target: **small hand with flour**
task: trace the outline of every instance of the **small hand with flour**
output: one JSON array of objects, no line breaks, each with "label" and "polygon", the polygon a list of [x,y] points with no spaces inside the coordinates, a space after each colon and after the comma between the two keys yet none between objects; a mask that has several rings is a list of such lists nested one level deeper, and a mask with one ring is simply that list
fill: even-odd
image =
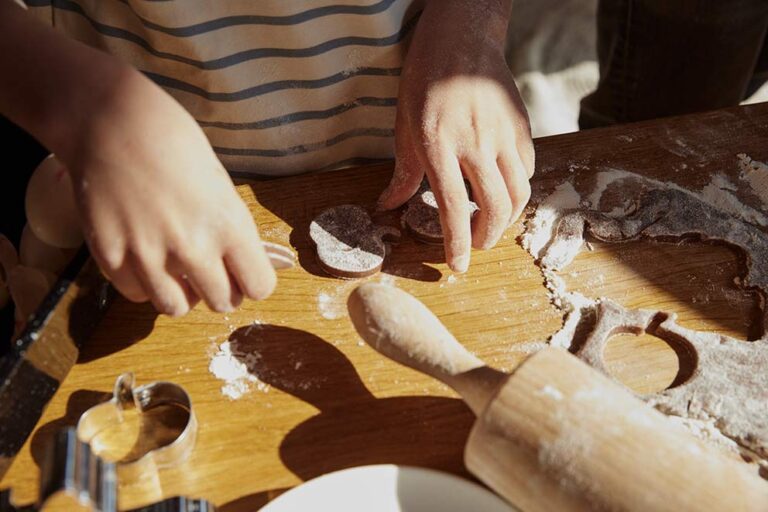
[{"label": "small hand with flour", "polygon": [[[504,42],[511,8],[509,0],[443,0],[429,2],[423,11],[408,52],[401,80],[396,127],[396,167],[392,181],[379,200],[381,209],[398,208],[416,192],[425,173],[438,202],[445,241],[446,258],[453,271],[464,272],[468,268],[471,248],[488,249],[496,244],[507,227],[520,215],[530,196],[529,180],[534,170],[534,152],[527,114],[504,58]],[[470,222],[469,198],[464,183],[465,178],[470,182],[473,198],[481,209]]]},{"label": "small hand with flour", "polygon": [[133,70],[122,70],[114,78],[117,85],[97,106],[77,138],[82,142],[62,156],[71,173],[84,232],[92,254],[106,275],[127,298],[136,301],[150,300],[160,312],[172,315],[184,315],[201,297],[212,310],[224,312],[238,306],[244,296],[264,299],[275,287],[275,274],[264,251],[253,219],[200,128],[186,111],[161,89]]},{"label": "small hand with flour", "polygon": [[254,221],[196,121],[170,96],[143,75],[116,58],[75,41],[42,24],[12,2],[0,2],[0,68],[10,72],[0,74],[0,111],[43,143],[70,172],[85,239],[101,269],[124,296],[135,301],[151,300],[160,312],[175,315],[185,314],[200,297],[215,311],[227,311],[237,306],[243,295],[258,299],[270,295],[277,277],[261,244]]}]

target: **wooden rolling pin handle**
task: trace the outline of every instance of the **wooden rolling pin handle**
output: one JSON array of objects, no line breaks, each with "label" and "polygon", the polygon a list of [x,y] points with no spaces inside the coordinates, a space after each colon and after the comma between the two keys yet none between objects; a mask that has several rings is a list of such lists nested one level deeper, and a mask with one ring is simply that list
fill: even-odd
[{"label": "wooden rolling pin handle", "polygon": [[437,378],[457,390],[478,416],[465,449],[465,462],[469,470],[505,498],[527,512],[612,510],[631,512],[731,511],[758,512],[768,511],[768,485],[742,464],[703,444],[617,384],[562,349],[547,348],[525,360],[510,377],[486,366],[478,358],[467,352],[423,304],[405,292],[390,286],[368,283],[353,291],[348,301],[349,315],[362,338],[380,353],[400,363]]},{"label": "wooden rolling pin handle", "polygon": [[366,283],[353,291],[348,300],[348,308],[351,320],[361,337],[373,348],[392,360],[438,379],[458,392],[476,415],[480,415],[501,384],[507,379],[508,375],[487,366],[464,348],[426,306],[407,293],[394,287],[376,283]]},{"label": "wooden rolling pin handle", "polygon": [[529,357],[518,367],[475,423],[465,448],[465,464],[472,473],[525,512],[588,512],[599,510],[634,512],[697,512],[701,511],[746,512],[768,512],[768,484],[758,476],[756,470],[693,437],[685,428],[676,424],[622,387],[563,349],[548,347]]}]

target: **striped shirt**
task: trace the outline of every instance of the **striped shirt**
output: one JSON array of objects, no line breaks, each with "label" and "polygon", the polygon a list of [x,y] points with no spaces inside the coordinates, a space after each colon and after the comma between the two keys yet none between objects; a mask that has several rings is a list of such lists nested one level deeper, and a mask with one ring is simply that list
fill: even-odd
[{"label": "striped shirt", "polygon": [[136,67],[180,102],[200,124],[225,167],[234,175],[285,175],[393,158],[394,125],[399,77],[409,35],[413,30],[424,0],[24,0],[30,12],[70,36],[112,54]]}]

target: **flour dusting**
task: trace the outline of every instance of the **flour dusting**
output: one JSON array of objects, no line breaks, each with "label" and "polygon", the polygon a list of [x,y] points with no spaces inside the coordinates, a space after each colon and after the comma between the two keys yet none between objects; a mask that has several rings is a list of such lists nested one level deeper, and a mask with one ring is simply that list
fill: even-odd
[{"label": "flour dusting", "polygon": [[548,245],[552,237],[552,231],[555,221],[559,219],[560,211],[566,209],[578,207],[581,200],[580,196],[576,191],[571,182],[566,181],[557,186],[554,192],[542,201],[538,206],[533,218],[527,222],[527,228],[521,239],[523,247],[531,253],[535,258],[539,258],[543,249]]},{"label": "flour dusting", "polygon": [[217,352],[212,356],[209,365],[209,371],[217,378],[223,381],[221,388],[221,394],[234,401],[254,389],[267,393],[271,387],[260,380],[253,370],[261,357],[258,353],[245,353],[237,351],[236,346],[233,351],[233,344],[228,340],[219,345]]},{"label": "flour dusting", "polygon": [[275,341],[268,338],[267,331],[260,331],[260,324],[256,323],[243,330],[239,329],[225,341],[218,345],[214,342],[209,364],[209,372],[221,381],[221,394],[231,400],[236,400],[255,391],[267,394],[273,388],[293,393],[318,387],[327,379],[308,368],[303,355],[300,351],[281,351],[278,359],[275,353]]},{"label": "flour dusting", "polygon": [[724,176],[718,174],[713,177],[711,182],[704,187],[700,194],[704,201],[733,216],[743,218],[745,221],[762,226],[768,226],[768,217],[760,212],[742,203],[733,192],[739,189]]},{"label": "flour dusting", "polygon": [[341,304],[338,302],[337,298],[324,292],[318,293],[318,310],[323,318],[329,320],[335,320],[343,317],[345,311]]},{"label": "flour dusting", "polygon": [[762,209],[768,212],[768,167],[765,163],[754,160],[745,154],[742,153],[737,155],[741,171],[740,177],[749,184],[754,194],[762,200]]},{"label": "flour dusting", "polygon": [[[345,281],[324,288],[318,292],[317,299],[317,308],[321,317],[326,320],[337,320],[347,317],[347,301],[348,297],[354,288],[360,285],[360,281]],[[379,280],[386,284],[394,284],[395,278],[388,274],[380,274]]]}]

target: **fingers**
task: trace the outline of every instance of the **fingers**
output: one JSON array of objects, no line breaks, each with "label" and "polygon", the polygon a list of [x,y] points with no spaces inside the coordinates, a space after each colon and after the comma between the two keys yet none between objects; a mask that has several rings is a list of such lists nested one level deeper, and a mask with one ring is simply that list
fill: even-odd
[{"label": "fingers", "polygon": [[472,247],[479,249],[489,249],[496,245],[508,226],[513,207],[506,184],[494,159],[487,158],[483,161],[463,160],[461,164],[472,187],[473,198],[478,205],[479,209],[472,220]]},{"label": "fingers", "polygon": [[185,251],[174,251],[168,254],[148,252],[138,255],[115,246],[100,251],[94,244],[93,255],[103,272],[121,294],[133,302],[145,302],[149,299],[159,312],[173,316],[183,316],[202,299],[211,310],[228,313],[240,305],[244,295],[259,300],[268,297],[276,286],[276,274],[260,241],[254,225],[251,230],[252,236],[246,236],[243,232],[248,231],[241,223],[227,251],[220,250],[197,252],[188,247]]},{"label": "fingers", "polygon": [[225,262],[230,274],[236,282],[240,290],[251,299],[260,300],[267,298],[273,292],[276,285],[276,273],[260,241],[256,237],[252,243],[237,244],[232,246],[225,256]]},{"label": "fingers", "polygon": [[182,260],[182,265],[185,270],[184,278],[191,288],[206,304],[211,310],[223,313],[232,311],[241,304],[243,297],[237,282],[231,277],[223,261],[220,257],[203,258],[191,258]]},{"label": "fingers", "polygon": [[498,168],[505,183],[512,206],[509,220],[509,224],[513,223],[521,214],[527,203],[530,198],[531,192],[528,171],[519,154],[515,151],[505,151],[500,154],[497,162]]},{"label": "fingers", "polygon": [[105,260],[94,250],[93,255],[105,275],[120,293],[130,301],[139,303],[150,300],[158,312],[172,316],[184,316],[203,298],[211,309],[220,312],[228,312],[239,306],[242,301],[242,294],[239,287],[230,277],[221,258],[209,264],[201,264],[199,260],[182,260],[173,256],[166,258],[161,255],[138,255],[128,252],[121,256],[119,263],[113,253]]},{"label": "fingers", "polygon": [[443,230],[446,259],[449,266],[453,271],[462,273],[467,271],[470,260],[471,241],[472,243],[468,194],[463,181],[461,169],[457,158],[452,152],[437,148],[426,160],[426,171],[433,191],[438,202],[441,224]]},{"label": "fingers", "polygon": [[535,150],[530,135],[529,131],[526,138],[525,136],[517,145],[517,152],[524,168],[527,178],[529,179],[533,176],[535,169]]},{"label": "fingers", "polygon": [[92,256],[105,276],[118,291],[122,295],[131,302],[140,303],[148,301],[149,297],[143,286],[142,281],[136,273],[129,254],[117,244],[109,249],[101,247],[98,240],[90,239],[88,242]]},{"label": "fingers", "polygon": [[199,303],[200,299],[198,295],[188,281],[187,275],[183,275],[179,276],[174,276],[174,278],[184,293],[187,301],[188,307],[188,311],[191,310]]},{"label": "fingers", "polygon": [[[153,263],[156,259],[146,256],[142,258],[129,251],[121,251],[114,248],[109,252],[104,252],[94,248],[91,253],[104,274],[117,290],[129,301],[140,303],[150,300],[158,312],[174,316],[184,315],[199,302],[199,298],[180,270],[171,270],[181,268],[177,263],[168,268]],[[158,263],[163,260],[157,258]]]},{"label": "fingers", "polygon": [[401,159],[397,159],[393,176],[389,184],[380,197],[377,203],[378,210],[391,210],[399,207],[409,200],[418,190],[423,179],[424,173],[418,167],[406,162]]},{"label": "fingers", "polygon": [[129,262],[135,270],[136,275],[156,310],[161,313],[176,317],[186,315],[197,298],[190,292],[190,288],[185,283],[182,275],[174,276],[167,271],[166,266],[161,263],[162,259],[155,257],[140,257],[129,254]]},{"label": "fingers", "polygon": [[[123,296],[131,302],[140,303],[145,302],[149,300],[149,296],[142,286],[141,281],[134,271],[129,266],[125,264],[115,271],[106,271],[105,273],[108,279]],[[104,270],[104,265],[100,267]]]},{"label": "fingers", "polygon": [[377,206],[379,210],[389,210],[397,208],[405,203],[418,191],[424,176],[424,170],[420,164],[418,155],[416,151],[417,146],[413,139],[407,136],[405,130],[396,131],[396,160],[395,169],[391,181],[378,200]]}]

